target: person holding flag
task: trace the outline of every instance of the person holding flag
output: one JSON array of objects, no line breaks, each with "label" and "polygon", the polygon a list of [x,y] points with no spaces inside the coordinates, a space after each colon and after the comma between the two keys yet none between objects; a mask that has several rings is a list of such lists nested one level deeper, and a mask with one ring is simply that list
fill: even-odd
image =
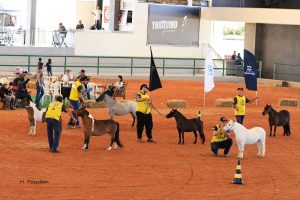
[{"label": "person holding flag", "polygon": [[136,97],[137,105],[136,109],[137,123],[137,141],[142,143],[144,142],[142,139],[142,134],[145,126],[146,132],[147,138],[148,138],[147,142],[152,143],[156,143],[152,138],[152,132],[153,124],[151,110],[151,105],[152,101],[150,97],[148,92],[149,88],[146,84],[142,84],[140,87],[140,91],[137,95]]},{"label": "person holding flag", "polygon": [[[246,88],[249,90],[256,91],[256,96],[254,99],[250,100],[244,96],[243,92],[243,88],[239,88],[237,89],[238,95],[234,97],[233,102],[233,106],[235,110],[235,116],[238,123],[243,124],[244,116],[245,118],[246,109],[246,105],[247,103],[251,103],[256,100],[258,99],[257,94],[257,72],[256,59],[254,55],[249,51],[245,49],[244,52],[244,76]],[[257,106],[257,101],[256,104]]]},{"label": "person holding flag", "polygon": [[153,123],[152,119],[151,108],[155,110],[161,115],[157,109],[152,105],[152,101],[149,95],[149,91],[153,91],[157,89],[162,88],[161,82],[157,70],[153,56],[152,49],[150,46],[151,59],[150,62],[150,73],[149,88],[146,84],[142,84],[140,87],[140,91],[137,95],[136,97],[137,105],[136,109],[137,123],[137,141],[143,143],[142,136],[143,131],[145,126],[146,132],[147,138],[148,138],[147,142],[151,143],[155,143],[157,142],[152,139],[152,133]]},{"label": "person holding flag", "polygon": [[234,112],[236,119],[238,123],[243,124],[244,119],[246,111],[246,105],[247,103],[251,103],[257,99],[258,97],[253,98],[255,99],[250,100],[246,97],[245,97],[243,92],[243,88],[237,88],[237,92],[238,94],[234,97],[233,102],[233,106],[235,110]]}]

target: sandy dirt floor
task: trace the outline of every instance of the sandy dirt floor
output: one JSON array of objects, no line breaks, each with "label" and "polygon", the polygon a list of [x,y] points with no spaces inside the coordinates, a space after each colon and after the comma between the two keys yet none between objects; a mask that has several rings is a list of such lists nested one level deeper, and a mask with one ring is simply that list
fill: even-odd
[{"label": "sandy dirt floor", "polygon": [[[256,145],[246,146],[244,154],[245,158],[241,161],[244,185],[237,185],[231,184],[235,171],[237,160],[237,147],[235,141],[228,158],[222,156],[214,157],[210,150],[211,129],[218,121],[221,116],[234,117],[232,108],[219,108],[214,105],[215,98],[233,98],[236,93],[236,88],[243,85],[224,83],[216,83],[216,88],[207,95],[207,106],[203,108],[203,83],[192,81],[163,81],[163,89],[152,92],[153,103],[165,116],[169,111],[165,103],[169,99],[183,99],[187,101],[187,108],[179,110],[188,118],[196,117],[199,109],[202,113],[205,134],[207,139],[205,144],[193,144],[194,136],[190,133],[185,133],[185,145],[178,145],[178,136],[174,119],[163,118],[153,111],[154,126],[153,135],[158,144],[140,143],[136,142],[136,130],[130,126],[132,120],[130,115],[115,118],[120,124],[120,138],[125,148],[111,151],[106,150],[110,140],[108,135],[91,138],[89,150],[85,152],[81,149],[83,142],[83,129],[66,129],[67,115],[63,114],[63,130],[59,146],[60,154],[49,153],[46,131],[46,124],[37,124],[37,136],[28,136],[29,129],[26,110],[8,111],[0,111],[0,156],[1,160],[0,169],[0,200],[41,199],[69,200],[90,199],[100,200],[109,199],[203,199],[300,199],[300,125],[300,108],[286,107],[280,107],[278,103],[280,98],[300,98],[300,89],[284,88],[263,85],[259,85],[259,101],[257,107],[254,103],[247,105],[247,113],[244,125],[249,128],[256,126],[261,126],[269,133],[267,116],[262,116],[262,111],[265,104],[270,103],[274,105],[275,109],[288,109],[291,114],[291,129],[292,133],[290,137],[284,137],[282,127],[278,128],[277,135],[274,139],[267,137],[266,152],[266,158],[258,158]],[[134,94],[138,92],[139,85],[149,81],[135,80],[129,81],[127,99],[133,99]],[[102,108],[88,110],[97,119],[108,119],[107,109]],[[251,99],[256,96],[254,91],[245,91],[245,95]],[[35,185],[30,181],[45,181]],[[231,136],[235,138],[232,131]]]}]

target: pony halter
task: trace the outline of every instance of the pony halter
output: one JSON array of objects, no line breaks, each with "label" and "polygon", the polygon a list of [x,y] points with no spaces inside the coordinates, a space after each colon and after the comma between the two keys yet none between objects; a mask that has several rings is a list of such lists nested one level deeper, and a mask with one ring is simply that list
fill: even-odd
[{"label": "pony halter", "polygon": [[225,131],[229,131],[232,130],[233,127],[235,122],[233,121],[232,120],[232,125],[229,127],[227,127],[229,125],[224,126],[226,127],[226,129]]}]

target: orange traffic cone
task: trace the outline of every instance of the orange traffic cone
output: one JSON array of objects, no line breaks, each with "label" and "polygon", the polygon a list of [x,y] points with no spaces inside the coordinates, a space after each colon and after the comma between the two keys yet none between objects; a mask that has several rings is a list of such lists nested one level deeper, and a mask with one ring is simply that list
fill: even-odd
[{"label": "orange traffic cone", "polygon": [[236,170],[233,181],[231,182],[234,184],[243,184],[242,177],[241,167],[240,160],[238,160],[236,168]]}]

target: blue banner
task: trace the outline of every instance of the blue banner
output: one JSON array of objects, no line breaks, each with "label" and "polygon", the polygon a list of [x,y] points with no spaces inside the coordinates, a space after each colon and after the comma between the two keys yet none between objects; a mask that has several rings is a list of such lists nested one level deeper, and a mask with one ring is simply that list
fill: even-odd
[{"label": "blue banner", "polygon": [[257,71],[256,62],[256,58],[252,53],[247,50],[244,50],[244,75],[246,87],[249,90],[257,91]]}]

